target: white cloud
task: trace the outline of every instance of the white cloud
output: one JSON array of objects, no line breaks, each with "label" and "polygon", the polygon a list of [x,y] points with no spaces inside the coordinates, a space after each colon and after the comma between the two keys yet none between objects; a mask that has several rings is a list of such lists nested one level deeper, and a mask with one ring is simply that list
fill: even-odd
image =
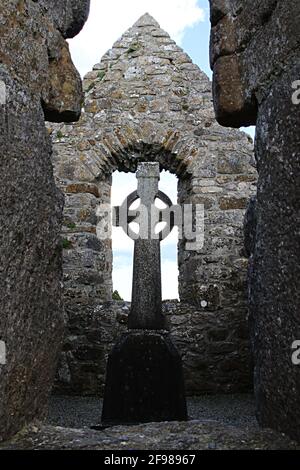
[{"label": "white cloud", "polygon": [[125,233],[122,228],[118,227],[113,227],[112,238],[113,247],[113,251],[115,254],[124,253],[131,254],[133,251],[134,243]]},{"label": "white cloud", "polygon": [[82,32],[76,37],[69,41],[74,62],[82,76],[90,71],[95,63],[99,62],[101,58],[112,46],[116,40],[142,16],[146,12],[150,13],[171,36],[175,40],[180,44],[184,36],[186,29],[192,27],[201,21],[204,21],[205,15],[204,10],[199,7],[196,0],[91,0],[91,10],[89,18]]},{"label": "white cloud", "polygon": [[162,298],[167,300],[174,299],[179,299],[178,292],[178,269],[177,260],[175,261],[166,261],[162,263]]},{"label": "white cloud", "polygon": [[132,283],[132,267],[129,263],[126,265],[122,265],[118,264],[114,266],[113,273],[113,289],[118,291],[122,298],[127,301],[131,301]]},{"label": "white cloud", "polygon": [[[116,265],[113,271],[113,283],[114,289],[118,291],[122,298],[127,301],[131,301],[132,283],[132,258],[122,257],[120,256],[115,258]],[[177,261],[166,261],[162,263],[162,299],[178,299],[178,270]]]},{"label": "white cloud", "polygon": [[113,175],[113,180],[111,198],[112,204],[113,206],[120,205],[124,202],[125,198],[131,193],[137,189],[137,182],[135,174],[127,173],[115,172]]},{"label": "white cloud", "polygon": [[254,126],[251,126],[247,127],[243,127],[239,129],[251,136],[254,141],[255,137],[256,127]]}]

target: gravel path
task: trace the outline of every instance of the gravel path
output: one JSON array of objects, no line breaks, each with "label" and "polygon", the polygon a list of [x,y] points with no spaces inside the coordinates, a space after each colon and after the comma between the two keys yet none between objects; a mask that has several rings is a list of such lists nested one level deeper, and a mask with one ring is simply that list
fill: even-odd
[{"label": "gravel path", "polygon": [[[232,425],[250,425],[256,423],[254,408],[254,400],[252,395],[243,394],[245,395],[224,395],[195,397],[187,399],[189,417],[193,420],[212,420],[220,423]],[[49,425],[80,429],[99,424],[101,419],[102,400],[95,398],[67,397],[52,397],[50,403],[50,408],[48,422]]]}]

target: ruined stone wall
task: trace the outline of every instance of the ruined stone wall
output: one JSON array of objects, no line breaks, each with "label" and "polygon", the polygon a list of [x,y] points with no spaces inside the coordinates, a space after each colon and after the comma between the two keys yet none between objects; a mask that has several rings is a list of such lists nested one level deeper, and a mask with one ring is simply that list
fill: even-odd
[{"label": "ruined stone wall", "polygon": [[251,253],[249,272],[250,323],[255,366],[254,377],[258,420],[264,426],[270,426],[288,434],[295,439],[300,439],[300,368],[292,363],[293,342],[300,339],[300,324],[299,317],[300,297],[299,238],[300,162],[299,158],[300,140],[299,136],[300,106],[291,96],[296,92],[292,84],[300,78],[300,6],[298,0],[233,1],[211,0],[212,35],[211,40],[211,60],[214,73],[214,95],[216,115],[219,122],[227,126],[237,126],[256,123],[256,134],[255,151],[259,174],[256,204],[251,203],[246,225],[247,243]]},{"label": "ruined stone wall", "polygon": [[[251,389],[253,371],[249,348],[249,333],[245,319],[238,311],[230,317],[222,313],[218,318],[211,312],[204,312],[189,304],[176,301],[164,301],[163,306],[163,313],[166,317],[168,326],[171,330],[173,339],[182,356],[186,390],[189,396],[201,394],[247,392]],[[127,329],[128,316],[130,309],[130,302],[114,302],[110,301],[96,307],[78,311],[76,317],[70,317],[68,328],[69,333],[66,338],[57,375],[57,379],[54,389],[54,393],[59,394],[63,393],[73,395],[98,395],[103,396],[104,391],[106,368],[108,355],[120,337]]]},{"label": "ruined stone wall", "polygon": [[[59,122],[79,119],[82,95],[80,78],[72,63],[64,37],[68,37],[68,30],[79,31],[74,14],[65,18],[66,9],[72,13],[72,2],[43,2],[46,10],[37,2],[29,0],[8,0],[0,2],[0,160],[1,174],[0,203],[0,286],[1,304],[0,327],[1,354],[0,369],[0,440],[5,439],[21,429],[28,422],[45,416],[47,400],[53,380],[58,353],[63,334],[63,320],[61,292],[61,250],[60,237],[63,202],[62,194],[55,186],[51,161],[51,143],[44,124],[45,117]],[[76,11],[84,4],[81,25],[86,17],[89,2],[77,2]]]},{"label": "ruined stone wall", "polygon": [[[54,162],[56,181],[66,194],[63,234],[65,302],[67,318],[67,336],[58,376],[57,391],[72,393],[95,393],[103,387],[105,358],[112,341],[94,327],[89,335],[89,323],[94,321],[98,305],[111,300],[112,284],[111,279],[112,263],[111,242],[97,239],[97,224],[96,205],[110,200],[111,175],[115,170],[135,172],[138,161],[158,161],[162,168],[176,174],[179,181],[179,203],[205,204],[205,245],[197,251],[188,251],[184,240],[179,244],[180,296],[182,302],[190,304],[191,322],[187,309],[180,306],[174,316],[182,319],[182,339],[186,333],[186,341],[180,341],[180,349],[185,359],[188,393],[244,390],[251,387],[249,349],[247,338],[246,278],[247,262],[243,245],[243,219],[247,202],[255,190],[257,176],[253,161],[253,143],[243,132],[222,129],[216,122],[212,103],[211,84],[207,77],[159,26],[149,15],[145,15],[122,37],[84,79],[85,98],[84,111],[78,124],[61,126],[52,130],[54,145]],[[210,329],[217,331],[213,345],[206,346]],[[230,371],[229,362],[235,364],[234,371]]]}]

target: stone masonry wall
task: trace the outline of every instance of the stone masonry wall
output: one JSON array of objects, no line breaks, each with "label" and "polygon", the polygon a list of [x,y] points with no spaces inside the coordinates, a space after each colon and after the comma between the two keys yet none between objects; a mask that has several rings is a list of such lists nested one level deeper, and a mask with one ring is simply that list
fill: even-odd
[{"label": "stone masonry wall", "polygon": [[[78,1],[75,10],[73,2],[35,2],[31,0],[0,0],[0,167],[1,177],[0,200],[0,292],[1,300],[0,335],[0,441],[11,436],[32,420],[44,418],[46,412],[48,396],[52,385],[57,359],[63,336],[63,322],[61,288],[61,250],[60,237],[63,202],[62,194],[55,186],[51,161],[51,143],[44,124],[45,117],[58,122],[77,120],[80,114],[82,94],[80,78],[71,60],[67,43],[64,39],[72,29],[75,35],[83,24],[88,12],[88,1]],[[77,21],[76,12],[81,15],[80,26]],[[65,16],[67,9],[72,16]],[[61,22],[55,22],[58,16]]]},{"label": "stone masonry wall", "polygon": [[[96,321],[100,329],[100,319],[95,319],[98,305],[111,300],[112,284],[111,278],[112,266],[111,242],[98,240],[96,205],[110,202],[111,175],[116,170],[135,173],[138,161],[158,161],[162,168],[177,174],[179,203],[205,204],[205,245],[197,251],[189,251],[184,240],[179,244],[179,285],[181,302],[190,305],[191,326],[187,307],[178,306],[178,315],[182,320],[182,329],[188,332],[197,318],[199,322],[199,331],[188,334],[189,340],[180,344],[186,363],[189,393],[242,390],[251,386],[249,351],[246,335],[247,326],[246,285],[247,260],[243,244],[243,220],[247,202],[256,189],[256,171],[253,160],[253,143],[243,132],[225,129],[216,123],[212,102],[211,83],[207,77],[159,26],[147,13],[123,36],[84,79],[85,98],[84,111],[78,124],[60,126],[52,129],[54,148],[53,160],[57,184],[66,194],[63,234],[64,252],[64,275],[67,337],[56,389],[68,393],[96,393],[103,385],[104,360],[101,356],[109,343],[103,335],[96,338],[99,357],[92,344],[89,348],[89,321]],[[219,345],[210,346],[203,352],[206,341],[196,343],[195,336],[200,336],[208,337],[210,328],[218,331]],[[228,365],[233,359],[235,364],[234,372]],[[91,327],[95,336],[97,328]]]},{"label": "stone masonry wall", "polygon": [[211,61],[214,74],[214,97],[217,120],[222,124],[233,127],[256,123],[256,134],[255,151],[259,175],[256,204],[251,203],[246,221],[247,244],[251,255],[249,266],[249,293],[251,336],[255,367],[254,377],[258,419],[261,425],[271,427],[288,434],[294,439],[300,439],[300,368],[292,362],[293,343],[300,340],[300,323],[299,319],[300,301],[299,233],[300,143],[299,131],[300,113],[299,96],[294,83],[300,79],[300,6],[298,0],[233,1],[211,0],[212,35],[211,40]]},{"label": "stone masonry wall", "polygon": [[[252,365],[249,348],[249,336],[247,324],[238,312],[230,318],[223,314],[217,319],[213,313],[201,311],[189,304],[176,301],[164,301],[163,306],[163,312],[166,317],[174,342],[181,353],[183,361],[186,391],[191,396],[201,393],[223,393],[248,392],[252,383]],[[98,395],[103,396],[105,381],[106,366],[108,355],[119,338],[127,329],[127,322],[131,304],[127,302],[115,302],[111,301],[80,312],[75,319],[69,321],[68,329],[69,333],[66,339],[61,357],[54,393],[58,394],[63,393],[73,395]]]}]

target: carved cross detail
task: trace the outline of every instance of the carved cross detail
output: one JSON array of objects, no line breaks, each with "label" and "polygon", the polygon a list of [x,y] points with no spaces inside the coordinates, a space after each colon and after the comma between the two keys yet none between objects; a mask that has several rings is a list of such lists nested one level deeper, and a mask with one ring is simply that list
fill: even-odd
[{"label": "carved cross detail", "polygon": [[[162,313],[161,270],[160,241],[168,235],[174,226],[174,218],[171,213],[171,221],[168,208],[161,210],[155,207],[155,200],[160,199],[170,207],[172,203],[166,195],[159,191],[158,187],[160,176],[159,163],[140,163],[137,172],[138,187],[137,191],[129,196],[121,208],[115,208],[115,225],[122,226],[128,235],[135,240],[134,257],[132,299],[131,311],[129,317],[129,329],[165,330],[165,319]],[[162,221],[168,222],[166,228],[159,234],[154,234],[157,223]],[[138,235],[131,230],[129,224],[133,221],[139,222],[140,230]],[[131,204],[138,198],[141,202],[140,208],[136,211],[129,211]],[[140,215],[136,220],[137,211]]]}]

